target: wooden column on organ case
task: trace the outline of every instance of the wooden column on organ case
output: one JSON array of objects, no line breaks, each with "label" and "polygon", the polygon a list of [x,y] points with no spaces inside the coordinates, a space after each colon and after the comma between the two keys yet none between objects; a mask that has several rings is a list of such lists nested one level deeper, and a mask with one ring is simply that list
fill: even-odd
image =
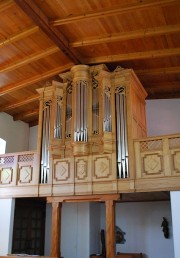
[{"label": "wooden column on organ case", "polygon": [[90,132],[89,128],[89,124],[90,104],[90,79],[89,66],[85,65],[77,65],[71,68],[73,84],[73,95],[72,106],[73,128],[73,152],[74,156],[88,155],[89,153],[89,147],[88,140]]},{"label": "wooden column on organ case", "polygon": [[112,86],[112,73],[104,69],[99,71],[99,73],[97,77],[99,81],[100,87],[100,96],[99,100],[100,116],[100,120],[99,133],[102,138],[103,146],[102,152],[105,153],[115,153],[116,149],[116,143],[115,145],[116,139],[116,124],[115,117],[114,96],[114,89]]},{"label": "wooden column on organ case", "polygon": [[[122,160],[122,163],[118,163],[119,166],[119,178],[129,178],[130,182],[130,189],[134,190],[134,183],[135,173],[134,169],[135,167],[134,160],[133,139],[139,138],[146,137],[146,124],[145,103],[145,99],[147,94],[136,75],[132,69],[127,69],[118,68],[112,73],[113,79],[113,84],[115,95],[115,100],[116,116],[116,124],[117,158],[117,163],[120,155],[124,153],[125,161],[128,156],[128,171],[127,175],[123,176],[124,164],[123,165],[124,160]],[[122,128],[121,122],[118,126],[118,120],[121,120],[121,112],[118,118],[118,110],[124,109],[123,117],[124,123],[124,128]],[[122,181],[118,179],[118,190],[120,190]],[[121,150],[121,146],[124,144],[125,148]],[[120,137],[120,141],[118,143],[119,137]],[[123,135],[123,138],[119,136]],[[127,138],[127,143],[126,141],[125,138]],[[118,149],[120,150],[118,154]],[[125,131],[125,137],[124,135]]]},{"label": "wooden column on organ case", "polygon": [[63,101],[63,84],[55,81],[51,81],[53,82],[49,85],[37,90],[40,95],[40,107],[39,116],[38,139],[38,152],[40,156],[40,194],[45,196],[51,194],[52,174],[52,160],[56,154],[59,157],[63,156],[64,151],[62,148],[63,134],[64,134],[62,125],[63,121],[63,107],[62,109]]}]

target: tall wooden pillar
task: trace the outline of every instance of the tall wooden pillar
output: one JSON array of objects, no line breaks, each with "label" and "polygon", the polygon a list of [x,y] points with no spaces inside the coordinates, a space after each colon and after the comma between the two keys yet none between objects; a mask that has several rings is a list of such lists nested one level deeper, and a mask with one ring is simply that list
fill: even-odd
[{"label": "tall wooden pillar", "polygon": [[52,205],[52,228],[51,245],[51,257],[61,257],[60,243],[61,237],[61,213],[62,203],[58,202],[53,202]]},{"label": "tall wooden pillar", "polygon": [[108,200],[105,202],[106,208],[106,257],[109,258],[115,258],[115,251],[116,253],[115,246],[115,204],[114,200]]}]

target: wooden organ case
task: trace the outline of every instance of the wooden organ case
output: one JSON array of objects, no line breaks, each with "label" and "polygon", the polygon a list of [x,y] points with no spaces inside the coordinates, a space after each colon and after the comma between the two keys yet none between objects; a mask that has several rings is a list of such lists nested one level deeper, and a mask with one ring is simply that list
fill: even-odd
[{"label": "wooden organ case", "polygon": [[146,93],[132,69],[125,69],[118,67],[111,73],[105,65],[90,66],[84,65],[75,65],[70,71],[59,75],[63,82],[52,81],[51,85],[45,87],[38,90],[40,97],[39,130],[38,135],[38,150],[40,154],[40,196],[57,195],[65,196],[70,195],[86,195],[124,192],[133,190],[135,173],[134,168],[134,160],[133,139],[147,136],[146,135],[145,102]]}]

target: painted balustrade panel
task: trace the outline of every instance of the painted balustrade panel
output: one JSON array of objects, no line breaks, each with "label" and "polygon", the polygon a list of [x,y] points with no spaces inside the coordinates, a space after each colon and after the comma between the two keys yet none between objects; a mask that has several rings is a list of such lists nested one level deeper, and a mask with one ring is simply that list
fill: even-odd
[{"label": "painted balustrade panel", "polygon": [[99,155],[76,157],[60,159],[54,159],[53,168],[53,184],[52,188],[53,195],[57,194],[66,195],[91,194],[96,193],[102,193],[111,192],[109,193],[117,192],[117,179],[115,165],[116,167],[116,158],[115,154],[105,154]]},{"label": "painted balustrade panel", "polygon": [[0,155],[0,187],[10,186],[25,185],[34,185],[39,183],[39,167],[38,162],[39,162],[37,153],[33,152],[22,152],[20,153],[13,153]]},{"label": "painted balustrade panel", "polygon": [[180,176],[180,135],[166,135],[168,136],[156,137],[151,137],[144,139],[134,141],[135,158],[136,166],[136,179],[143,178],[150,178]]},{"label": "painted balustrade panel", "polygon": [[3,184],[3,186],[9,186],[14,185],[16,184],[17,170],[17,156],[16,156],[13,154],[2,154],[4,155],[0,155],[0,188]]}]

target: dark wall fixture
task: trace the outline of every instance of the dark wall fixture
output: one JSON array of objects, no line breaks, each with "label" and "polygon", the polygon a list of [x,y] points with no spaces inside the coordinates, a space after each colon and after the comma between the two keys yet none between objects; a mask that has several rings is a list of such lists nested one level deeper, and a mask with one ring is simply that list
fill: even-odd
[{"label": "dark wall fixture", "polygon": [[124,237],[124,236],[126,233],[121,230],[117,225],[116,228],[116,244],[124,244],[126,241]]},{"label": "dark wall fixture", "polygon": [[164,217],[163,216],[163,220],[161,224],[162,230],[164,234],[164,237],[168,239],[169,237],[169,227],[167,219]]}]

